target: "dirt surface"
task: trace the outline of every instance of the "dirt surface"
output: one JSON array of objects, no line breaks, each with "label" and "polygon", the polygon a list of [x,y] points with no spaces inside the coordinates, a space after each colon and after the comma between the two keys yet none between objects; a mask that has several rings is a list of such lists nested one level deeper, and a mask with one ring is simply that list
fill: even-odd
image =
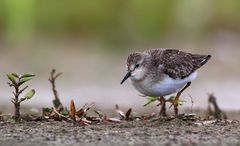
[{"label": "dirt surface", "polygon": [[16,145],[20,146],[31,145],[94,145],[99,145],[103,146],[108,145],[110,146],[115,145],[152,145],[150,146],[159,145],[210,145],[240,145],[240,122],[236,121],[195,121],[185,120],[177,118],[178,119],[166,120],[163,119],[159,120],[142,120],[124,121],[117,123],[105,121],[87,126],[72,123],[63,121],[34,121],[15,123],[6,122],[0,121],[0,145]]}]

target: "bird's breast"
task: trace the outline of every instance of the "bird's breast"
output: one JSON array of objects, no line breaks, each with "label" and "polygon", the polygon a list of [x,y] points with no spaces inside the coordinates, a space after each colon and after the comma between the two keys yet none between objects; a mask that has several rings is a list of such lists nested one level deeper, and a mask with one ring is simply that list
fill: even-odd
[{"label": "bird's breast", "polygon": [[131,80],[134,87],[141,93],[147,96],[151,96],[156,97],[169,95],[173,93],[175,93],[179,91],[183,88],[185,84],[195,79],[197,74],[195,73],[194,73],[188,77],[184,79],[174,79],[168,76],[166,76],[161,80],[157,81],[153,81],[153,80],[147,78],[139,82],[137,81]]}]

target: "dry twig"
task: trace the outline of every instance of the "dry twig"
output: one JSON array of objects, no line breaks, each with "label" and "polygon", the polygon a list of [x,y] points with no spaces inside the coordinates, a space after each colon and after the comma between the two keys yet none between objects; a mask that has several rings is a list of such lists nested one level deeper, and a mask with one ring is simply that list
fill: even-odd
[{"label": "dry twig", "polygon": [[57,78],[61,75],[63,74],[61,72],[56,74],[55,75],[56,71],[55,69],[52,69],[50,76],[50,78],[48,79],[52,86],[52,89],[54,96],[55,99],[53,100],[53,104],[56,109],[58,109],[63,110],[63,106],[58,96],[58,91],[57,93],[55,82]]},{"label": "dry twig", "polygon": [[192,112],[194,103],[193,99],[191,95],[189,95],[189,96],[191,100],[191,114]]},{"label": "dry twig", "polygon": [[68,116],[62,115],[64,114],[59,113],[55,107],[53,107],[53,112],[57,114],[58,116],[63,118],[68,119]]},{"label": "dry twig", "polygon": [[[214,118],[222,120],[220,119],[227,119],[227,117],[225,113],[220,109],[217,103],[216,98],[213,94],[211,94],[209,95],[208,106],[208,114],[209,116],[213,116]],[[213,109],[211,108],[211,104],[213,105]]]}]

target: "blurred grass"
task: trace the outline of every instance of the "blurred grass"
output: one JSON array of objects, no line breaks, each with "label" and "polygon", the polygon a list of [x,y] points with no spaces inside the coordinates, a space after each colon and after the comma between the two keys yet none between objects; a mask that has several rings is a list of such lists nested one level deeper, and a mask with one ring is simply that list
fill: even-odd
[{"label": "blurred grass", "polygon": [[34,1],[30,0],[25,0],[21,1],[15,0],[9,0],[11,1],[6,0],[3,7],[5,14],[5,19],[4,17],[5,22],[4,27],[5,25],[5,36],[6,40],[10,40],[16,42],[20,41],[24,41],[24,40],[32,37],[33,36],[34,26],[34,16],[35,18],[33,11],[34,13]]},{"label": "blurred grass", "polygon": [[240,19],[239,15],[240,11],[240,1],[234,0],[225,1],[223,0],[218,1],[198,0],[193,1],[185,0],[178,1],[170,0],[153,0],[149,1],[137,0],[124,1],[120,0],[115,1],[109,0],[94,1],[74,0],[70,1],[44,0],[2,0],[0,3],[0,28],[1,38],[7,43],[12,44],[22,42],[31,42],[40,37],[60,38],[65,37],[97,40],[106,44],[116,46],[127,46],[133,42],[152,41],[158,41],[163,37],[172,34],[186,38],[186,39],[194,37],[200,39],[205,37],[210,33],[216,33],[220,31],[240,32]]}]

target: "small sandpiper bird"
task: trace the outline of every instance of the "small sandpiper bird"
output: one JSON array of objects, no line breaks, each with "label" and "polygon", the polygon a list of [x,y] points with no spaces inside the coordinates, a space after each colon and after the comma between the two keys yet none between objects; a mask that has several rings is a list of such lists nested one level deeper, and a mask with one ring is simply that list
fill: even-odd
[{"label": "small sandpiper bird", "polygon": [[[158,97],[159,100],[162,107],[159,114],[166,117],[166,111],[165,104],[167,101],[172,103],[174,107],[174,111],[176,116],[178,113],[178,108],[179,98],[181,94],[186,88],[190,86],[191,82],[196,78],[197,74],[196,70],[205,64],[211,57],[211,55],[201,55],[188,53],[175,49],[171,49],[159,48],[157,49],[153,49],[142,52],[138,52],[132,53],[128,56],[127,61],[127,73],[121,82],[121,84],[130,77],[132,83],[135,88],[141,93],[146,96]],[[165,100],[164,96],[172,94],[177,92],[177,93],[174,99]]]}]

